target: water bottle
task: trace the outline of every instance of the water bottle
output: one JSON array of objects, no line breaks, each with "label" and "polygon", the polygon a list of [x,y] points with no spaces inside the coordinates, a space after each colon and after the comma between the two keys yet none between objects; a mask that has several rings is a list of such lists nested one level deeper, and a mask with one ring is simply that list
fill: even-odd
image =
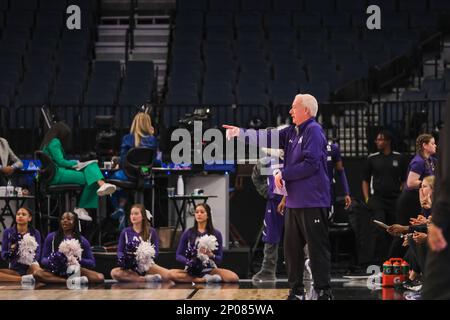
[{"label": "water bottle", "polygon": [[177,195],[184,195],[184,184],[183,180],[182,175],[180,175],[178,176],[177,187]]},{"label": "water bottle", "polygon": [[7,190],[6,194],[9,198],[10,197],[14,196],[14,187],[13,187],[10,179],[8,179],[7,186],[6,190]]}]

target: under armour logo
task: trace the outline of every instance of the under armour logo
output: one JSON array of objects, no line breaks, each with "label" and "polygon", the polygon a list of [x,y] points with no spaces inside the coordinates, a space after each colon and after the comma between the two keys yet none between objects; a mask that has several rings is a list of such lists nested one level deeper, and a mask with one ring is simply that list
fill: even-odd
[{"label": "under armour logo", "polygon": [[314,223],[320,223],[320,219],[314,219]]}]

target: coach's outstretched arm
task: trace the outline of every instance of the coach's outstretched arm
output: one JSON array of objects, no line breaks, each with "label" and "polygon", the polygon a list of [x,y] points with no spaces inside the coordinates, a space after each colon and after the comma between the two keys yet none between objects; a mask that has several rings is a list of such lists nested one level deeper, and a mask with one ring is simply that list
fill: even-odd
[{"label": "coach's outstretched arm", "polygon": [[[259,147],[263,147],[280,149],[284,149],[288,127],[281,130],[275,129],[268,130],[264,129],[257,130],[240,128],[235,126],[225,124],[221,126],[226,130],[226,139],[230,140],[235,137],[244,142],[251,145],[256,145]],[[273,140],[275,134],[278,135],[278,139]]]}]

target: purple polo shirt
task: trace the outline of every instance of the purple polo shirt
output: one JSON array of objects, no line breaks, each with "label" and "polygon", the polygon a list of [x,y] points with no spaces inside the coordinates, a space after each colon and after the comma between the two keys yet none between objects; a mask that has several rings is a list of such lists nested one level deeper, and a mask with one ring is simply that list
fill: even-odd
[{"label": "purple polo shirt", "polygon": [[[419,175],[420,175],[419,180],[423,180],[424,178],[428,176],[435,175],[435,169],[437,165],[437,158],[433,157],[428,158],[430,159],[425,160],[424,158],[417,154],[411,161],[408,167],[407,176],[408,176],[411,171]],[[408,190],[413,190],[411,189],[406,186],[407,191]]]}]

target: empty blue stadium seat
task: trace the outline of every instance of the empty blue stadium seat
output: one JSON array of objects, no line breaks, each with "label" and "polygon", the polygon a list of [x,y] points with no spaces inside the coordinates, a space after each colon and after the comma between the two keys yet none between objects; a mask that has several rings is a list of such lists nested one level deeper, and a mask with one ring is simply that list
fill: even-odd
[{"label": "empty blue stadium seat", "polygon": [[37,9],[37,0],[14,0],[10,1],[10,6],[11,10],[26,10],[33,11]]},{"label": "empty blue stadium seat", "polygon": [[268,13],[264,15],[264,23],[267,29],[270,29],[288,27],[292,26],[292,17],[290,12],[285,12],[281,13]]},{"label": "empty blue stadium seat", "polygon": [[400,99],[403,101],[410,101],[425,100],[426,98],[426,92],[422,91],[415,91],[407,90],[403,92]]},{"label": "empty blue stadium seat", "polygon": [[204,16],[202,11],[178,11],[177,14],[175,21],[176,27],[179,28],[195,27],[199,28],[203,27],[204,21]]},{"label": "empty blue stadium seat", "polygon": [[428,11],[427,0],[410,0],[406,1],[399,1],[398,3],[400,12],[419,13],[423,14]]},{"label": "empty blue stadium seat", "polygon": [[221,0],[209,0],[209,12],[234,12],[239,10],[239,1],[237,0],[229,0],[225,1]]},{"label": "empty blue stadium seat", "polygon": [[397,12],[397,1],[389,0],[370,0],[370,5],[378,5],[380,8],[381,12],[389,13],[393,13]]},{"label": "empty blue stadium seat", "polygon": [[345,13],[341,13],[339,14],[335,14],[323,17],[323,25],[328,28],[332,29],[333,28],[350,28],[351,24],[351,17],[349,14]]},{"label": "empty blue stadium seat", "polygon": [[178,12],[179,11],[206,11],[206,0],[194,0],[196,1],[188,0],[177,0],[176,3]]},{"label": "empty blue stadium seat", "polygon": [[212,12],[214,13],[208,13],[206,16],[206,28],[208,29],[212,27],[217,27],[233,29],[233,15],[230,13],[218,13]]},{"label": "empty blue stadium seat", "polygon": [[23,11],[15,10],[13,11],[9,11],[7,15],[6,16],[6,24],[7,28],[17,28],[15,27],[31,28],[34,23],[34,12],[30,11]]},{"label": "empty blue stadium seat", "polygon": [[[3,93],[0,91],[0,103],[0,107],[6,107],[8,108],[10,104],[10,99],[8,95]],[[0,86],[0,90],[3,89]]]},{"label": "empty blue stadium seat", "polygon": [[443,79],[425,78],[422,83],[422,91],[426,92],[429,96],[429,94],[440,93],[444,91],[444,84],[445,84]]},{"label": "empty blue stadium seat", "polygon": [[179,93],[173,92],[173,93],[169,91],[169,92],[166,98],[166,104],[171,105],[198,105],[200,102],[199,98],[197,93],[193,92]]},{"label": "empty blue stadium seat", "polygon": [[299,11],[303,10],[303,2],[300,0],[275,0],[277,1],[273,1],[273,5],[274,11],[279,12],[288,11],[292,12],[295,11]]},{"label": "empty blue stadium seat", "polygon": [[245,12],[247,11],[250,12],[260,11],[261,12],[266,12],[271,10],[271,4],[270,0],[241,0],[241,10]]},{"label": "empty blue stadium seat", "polygon": [[0,79],[0,95],[6,95],[6,98],[7,96],[9,100],[12,100],[15,94],[15,84],[7,81],[1,80],[1,77]]},{"label": "empty blue stadium seat", "polygon": [[330,93],[330,86],[327,82],[323,81],[319,83],[313,83],[305,84],[301,87],[299,88],[301,93],[308,93],[312,95],[316,98],[319,103],[321,103],[329,101]]},{"label": "empty blue stadium seat", "polygon": [[368,5],[365,0],[354,1],[342,0],[336,0],[336,11],[342,13],[342,12],[359,13],[366,13],[366,8],[367,10]]},{"label": "empty blue stadium seat", "polygon": [[269,88],[269,92],[270,98],[274,107],[281,105],[291,105],[292,102],[295,96],[299,92],[297,83],[293,82],[289,82],[281,81],[283,82],[274,82],[270,83]]},{"label": "empty blue stadium seat", "polygon": [[262,17],[261,13],[257,12],[242,12],[235,15],[235,24],[237,29],[252,28],[259,29],[257,28],[262,28]]},{"label": "empty blue stadium seat", "polygon": [[153,82],[155,74],[154,73],[154,65],[152,61],[128,61],[127,66],[126,64],[125,82],[132,81],[136,81],[149,83],[149,84]]},{"label": "empty blue stadium seat", "polygon": [[440,12],[438,13],[445,12],[450,12],[450,2],[446,0],[429,0],[430,2],[430,12]]},{"label": "empty blue stadium seat", "polygon": [[67,5],[67,1],[65,0],[60,0],[56,1],[52,0],[39,0],[39,10],[42,12],[66,12]]},{"label": "empty blue stadium seat", "polygon": [[314,0],[304,0],[304,10],[307,12],[314,12],[331,13],[335,12],[335,4],[334,0],[324,0],[320,1]]},{"label": "empty blue stadium seat", "polygon": [[8,0],[0,0],[0,11],[5,11],[7,10],[9,5]]},{"label": "empty blue stadium seat", "polygon": [[303,27],[320,28],[322,25],[322,18],[320,14],[314,13],[294,12],[293,15],[293,25],[296,27]]}]

